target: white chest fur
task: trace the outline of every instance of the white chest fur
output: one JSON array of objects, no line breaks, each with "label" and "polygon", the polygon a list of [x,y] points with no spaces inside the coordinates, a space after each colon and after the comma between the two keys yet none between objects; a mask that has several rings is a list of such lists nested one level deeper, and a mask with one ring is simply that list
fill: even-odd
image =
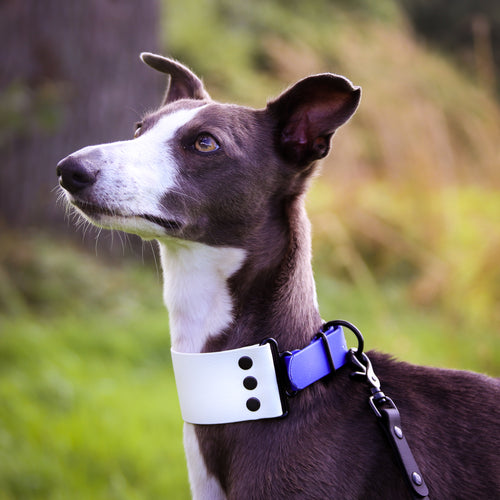
[{"label": "white chest fur", "polygon": [[[242,265],[245,257],[245,251],[237,248],[217,248],[194,242],[178,241],[160,241],[161,258],[164,275],[164,300],[169,312],[172,348],[180,352],[195,353],[200,352],[209,337],[218,333],[231,324],[233,307],[227,281]],[[194,426],[190,424],[184,424],[184,443],[193,498],[207,500],[223,500],[225,495],[217,480],[209,474],[201,453]]]},{"label": "white chest fur", "polygon": [[200,451],[199,445],[195,430],[194,424],[184,423],[184,443],[189,475],[189,479],[193,500],[225,500],[226,496],[217,479],[209,474],[202,455]]},{"label": "white chest fur", "polygon": [[233,306],[228,287],[227,281],[241,266],[245,257],[245,251],[237,248],[212,247],[201,243],[171,240],[167,242],[160,242],[161,257],[164,274],[164,300],[169,312],[172,346],[176,351],[193,353],[200,352],[209,336],[215,335],[231,324]]}]

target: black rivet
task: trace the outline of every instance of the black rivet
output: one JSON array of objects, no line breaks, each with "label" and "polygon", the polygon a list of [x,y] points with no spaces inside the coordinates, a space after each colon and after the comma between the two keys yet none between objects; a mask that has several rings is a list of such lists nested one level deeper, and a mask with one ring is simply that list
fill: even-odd
[{"label": "black rivet", "polygon": [[403,437],[403,433],[401,428],[397,426],[394,426],[394,432],[396,436],[400,439],[404,438]]},{"label": "black rivet", "polygon": [[238,364],[241,369],[246,370],[250,369],[253,365],[253,361],[250,357],[246,356],[244,356],[239,359]]},{"label": "black rivet", "polygon": [[257,411],[260,408],[261,404],[258,398],[251,398],[247,400],[246,405],[248,409],[249,410],[253,412]]},{"label": "black rivet", "polygon": [[418,486],[422,485],[423,484],[423,480],[421,476],[417,472],[413,472],[412,475],[412,479],[414,483]]},{"label": "black rivet", "polygon": [[244,379],[243,382],[244,387],[249,390],[252,390],[256,388],[258,383],[256,378],[249,376]]}]

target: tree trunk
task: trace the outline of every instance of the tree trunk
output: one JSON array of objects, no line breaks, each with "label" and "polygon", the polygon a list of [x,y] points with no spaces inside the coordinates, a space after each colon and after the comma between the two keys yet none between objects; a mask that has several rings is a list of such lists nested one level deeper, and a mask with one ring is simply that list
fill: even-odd
[{"label": "tree trunk", "polygon": [[159,43],[158,32],[159,7],[158,0],[142,0],[138,2],[119,2],[112,0],[69,1],[65,0],[0,0],[0,144],[0,226],[15,227],[40,226],[57,228],[67,224],[64,207],[57,201],[55,166],[60,159],[83,146],[132,137],[133,125],[144,111],[156,106],[160,101],[165,80],[144,66],[138,58],[140,51],[157,51]]}]

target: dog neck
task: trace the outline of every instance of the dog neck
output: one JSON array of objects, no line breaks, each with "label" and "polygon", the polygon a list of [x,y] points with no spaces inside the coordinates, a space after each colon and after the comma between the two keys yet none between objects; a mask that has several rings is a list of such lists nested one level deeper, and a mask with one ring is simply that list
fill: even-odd
[{"label": "dog neck", "polygon": [[[298,198],[288,208],[288,217],[278,223],[269,223],[250,239],[257,242],[254,248],[217,247],[195,242],[181,241],[172,239],[159,241],[164,277],[164,299],[169,313],[172,347],[178,352],[195,352],[227,350],[257,343],[268,337],[276,337],[283,349],[292,349],[306,344],[321,325],[311,265],[310,230],[302,199]],[[282,226],[273,236],[269,235],[270,226]]]}]

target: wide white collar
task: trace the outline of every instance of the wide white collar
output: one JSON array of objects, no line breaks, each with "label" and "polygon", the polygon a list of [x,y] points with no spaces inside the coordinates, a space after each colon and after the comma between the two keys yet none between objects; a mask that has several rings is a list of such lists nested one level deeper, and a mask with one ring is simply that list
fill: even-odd
[{"label": "wide white collar", "polygon": [[255,345],[233,350],[210,353],[182,353],[171,350],[172,360],[183,421],[198,424],[216,424],[279,417],[285,413],[282,403],[271,345],[267,343],[262,345]]},{"label": "wide white collar", "polygon": [[184,353],[171,350],[174,371],[182,416],[184,421],[195,424],[218,424],[281,417],[287,414],[287,393],[302,389],[339,368],[345,364],[348,350],[342,328],[335,325],[314,338],[312,342],[303,349],[279,354],[276,342],[271,338],[262,343],[233,350],[205,353]]}]

